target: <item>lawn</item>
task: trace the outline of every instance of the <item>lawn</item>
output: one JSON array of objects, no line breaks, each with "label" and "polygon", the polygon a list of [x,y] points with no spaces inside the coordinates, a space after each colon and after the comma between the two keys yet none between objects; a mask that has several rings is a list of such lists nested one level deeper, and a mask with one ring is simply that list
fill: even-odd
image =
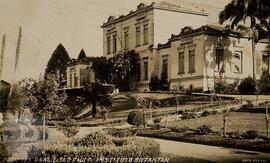
[{"label": "lawn", "polygon": [[[256,113],[236,112],[230,112],[228,117],[227,120],[226,126],[227,128],[227,132],[234,132],[238,131],[242,132],[250,130],[257,130],[261,136],[266,136],[266,129],[265,114],[260,113]],[[176,121],[168,122],[168,127],[188,127],[192,129],[196,129],[198,126],[205,125],[209,125],[212,127],[213,131],[220,132],[223,126],[223,115],[221,114],[216,114],[218,115],[213,115],[202,117],[196,119],[180,120]],[[163,126],[166,124],[162,124]]]}]

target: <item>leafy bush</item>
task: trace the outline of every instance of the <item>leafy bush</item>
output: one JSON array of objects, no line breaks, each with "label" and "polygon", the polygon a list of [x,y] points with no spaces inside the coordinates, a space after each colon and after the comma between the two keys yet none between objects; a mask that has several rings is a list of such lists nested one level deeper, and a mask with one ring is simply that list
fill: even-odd
[{"label": "leafy bush", "polygon": [[225,79],[220,78],[220,79],[217,80],[214,85],[214,88],[217,93],[224,93],[228,90],[227,89],[228,84]]},{"label": "leafy bush", "polygon": [[114,137],[121,138],[133,136],[136,134],[126,129],[109,128],[108,130],[107,128],[107,133],[112,136]]},{"label": "leafy bush", "polygon": [[160,123],[162,119],[161,117],[155,117],[153,120],[154,123],[156,124],[160,124]]},{"label": "leafy bush", "polygon": [[190,112],[192,113],[184,112],[181,117],[181,119],[187,119],[196,118],[197,114],[196,116],[196,113],[194,113]]},{"label": "leafy bush", "polygon": [[0,143],[0,160],[3,162],[8,162],[6,161],[10,158],[8,157],[11,157],[11,155],[4,144]]},{"label": "leafy bush", "polygon": [[160,81],[158,77],[158,76],[153,73],[152,72],[149,84],[149,87],[150,91],[155,91],[159,90],[160,85]]},{"label": "leafy bush", "polygon": [[244,138],[249,139],[254,139],[258,137],[258,131],[254,130],[249,130],[245,132],[242,134],[243,139]]},{"label": "leafy bush", "polygon": [[209,116],[211,113],[210,112],[206,110],[207,111],[203,111],[202,114],[202,116]]},{"label": "leafy bush", "polygon": [[133,111],[130,112],[128,116],[127,122],[131,125],[139,126],[143,124],[144,122],[143,114],[142,112],[133,110]]},{"label": "leafy bush", "polygon": [[261,76],[259,81],[259,85],[257,86],[259,86],[259,90],[261,94],[269,94],[270,92],[270,74],[266,71],[264,71]]},{"label": "leafy bush", "polygon": [[254,93],[256,90],[256,81],[250,76],[249,76],[243,80],[238,87],[239,93],[244,94],[254,94]]},{"label": "leafy bush", "polygon": [[218,114],[218,111],[217,110],[213,110],[212,113],[214,115]]},{"label": "leafy bush", "polygon": [[76,139],[75,139],[68,144],[73,144],[75,146],[87,146],[85,147],[93,146],[97,146],[108,145],[112,144],[112,140],[110,136],[107,135],[102,133],[99,131],[100,132],[96,132],[88,134],[87,136],[82,138]]},{"label": "leafy bush", "polygon": [[69,138],[75,136],[79,131],[79,126],[77,122],[75,122],[77,121],[69,118],[65,120],[63,121],[65,122],[62,122],[57,125],[57,129],[63,132],[64,135]]},{"label": "leafy bush", "polygon": [[226,92],[224,93],[237,93],[237,89],[239,81],[240,80],[236,80],[232,83],[229,83],[227,86]]},{"label": "leafy bush", "polygon": [[241,138],[241,134],[240,131],[235,131],[237,132],[230,132],[226,134],[231,138],[235,138],[237,139]]},{"label": "leafy bush", "polygon": [[211,133],[212,131],[211,126],[209,125],[203,125],[196,128],[196,133],[202,135],[206,135]]},{"label": "leafy bush", "polygon": [[127,145],[127,139],[120,138],[116,138],[111,141],[117,146],[120,146]]}]

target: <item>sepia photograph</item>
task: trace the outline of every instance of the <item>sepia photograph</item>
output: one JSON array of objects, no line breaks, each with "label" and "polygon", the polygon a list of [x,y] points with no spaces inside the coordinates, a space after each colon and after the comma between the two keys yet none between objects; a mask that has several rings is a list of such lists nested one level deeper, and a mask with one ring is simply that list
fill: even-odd
[{"label": "sepia photograph", "polygon": [[0,163],[13,162],[74,162],[119,163],[252,163],[270,163],[270,133],[269,129],[270,91],[270,0],[0,0]]}]

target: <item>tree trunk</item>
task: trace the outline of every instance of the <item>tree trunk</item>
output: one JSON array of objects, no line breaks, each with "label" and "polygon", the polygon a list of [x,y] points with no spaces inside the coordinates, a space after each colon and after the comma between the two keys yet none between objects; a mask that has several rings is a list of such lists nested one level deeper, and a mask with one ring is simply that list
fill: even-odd
[{"label": "tree trunk", "polygon": [[46,115],[44,111],[43,116],[43,141],[45,141],[46,137],[46,119],[45,121]]},{"label": "tree trunk", "polygon": [[97,113],[96,102],[95,100],[93,103],[92,101],[92,117],[95,118]]}]

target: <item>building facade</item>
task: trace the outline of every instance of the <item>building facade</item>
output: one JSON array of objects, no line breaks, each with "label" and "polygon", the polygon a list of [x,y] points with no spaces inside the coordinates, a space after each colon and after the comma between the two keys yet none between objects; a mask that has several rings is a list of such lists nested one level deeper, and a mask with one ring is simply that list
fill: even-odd
[{"label": "building facade", "polygon": [[74,88],[80,88],[84,86],[88,83],[94,83],[95,81],[95,76],[94,72],[90,69],[91,63],[95,59],[87,57],[82,60],[77,60],[73,59],[69,64],[67,67],[67,88],[71,89]]},{"label": "building facade", "polygon": [[186,89],[197,89],[204,91],[213,90],[216,79],[222,78],[227,80],[229,82],[239,81],[249,76],[253,77],[254,75],[258,80],[263,71],[269,71],[269,57],[268,53],[267,42],[258,42],[255,47],[254,62],[254,72],[253,68],[252,40],[251,39],[240,34],[218,26],[210,25],[206,25],[196,29],[188,27],[183,28],[180,34],[171,36],[167,43],[159,45],[157,50],[159,54],[159,62],[162,63],[161,71],[167,70],[168,78],[171,82],[171,89],[177,90]]},{"label": "building facade", "polygon": [[[203,12],[204,11],[187,10],[180,7],[164,3],[154,3],[147,5],[142,3],[137,6],[136,11],[132,11],[126,15],[122,15],[117,18],[111,16],[101,27],[103,28],[103,55],[108,58],[112,57],[119,53],[130,50],[135,50],[140,55],[140,59],[138,61],[138,76],[136,85],[139,90],[149,90],[149,81],[152,73],[158,73],[160,68],[157,47],[159,43],[165,43],[172,33],[179,33],[182,28],[187,25],[195,27],[198,27],[207,22],[207,13]],[[190,19],[186,19],[187,15]]]},{"label": "building facade", "polygon": [[269,56],[266,42],[256,43],[254,57],[252,51],[252,40],[248,37],[221,27],[207,24],[208,14],[201,10],[187,10],[182,7],[164,3],[153,3],[148,6],[144,4],[139,4],[136,11],[132,11],[126,15],[122,15],[117,18],[111,16],[101,27],[103,28],[103,55],[108,58],[128,50],[134,50],[139,54],[138,67],[137,89],[141,91],[149,90],[149,81],[152,73],[160,77],[163,72],[170,82],[170,89],[176,90],[187,89],[198,89],[202,91],[213,90],[216,79],[221,77],[231,82],[242,79],[249,76],[253,76],[258,79],[264,70],[269,71]]}]

